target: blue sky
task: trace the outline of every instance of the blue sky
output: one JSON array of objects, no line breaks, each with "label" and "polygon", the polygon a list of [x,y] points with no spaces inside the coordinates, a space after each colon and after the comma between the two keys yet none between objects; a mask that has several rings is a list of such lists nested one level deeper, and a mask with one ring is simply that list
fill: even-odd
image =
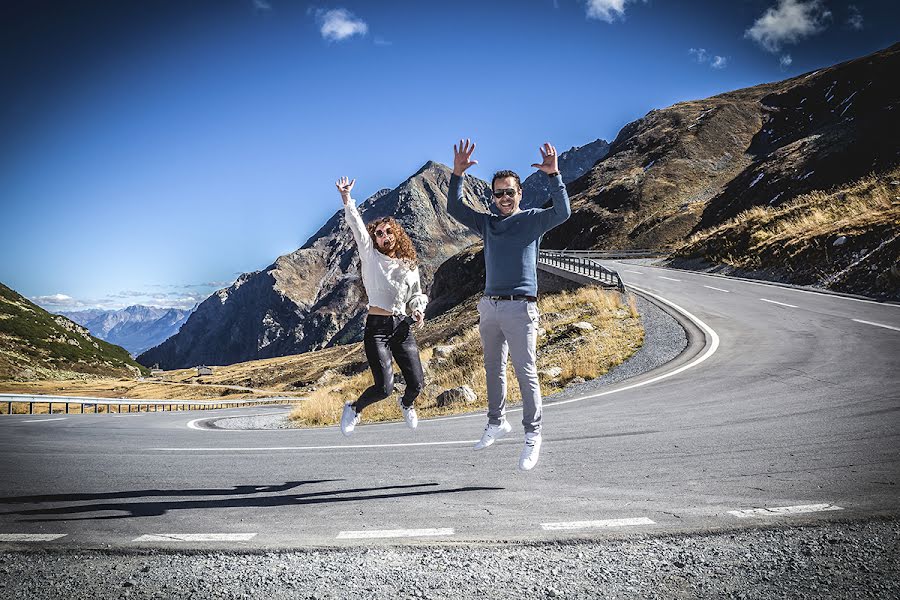
[{"label": "blue sky", "polygon": [[622,126],[655,108],[788,77],[882,49],[897,41],[900,13],[894,2],[803,0],[748,0],[696,2],[653,0],[574,0],[308,3],[291,0],[157,0],[53,2],[19,0],[0,7],[0,63],[5,81],[0,123],[5,138],[0,147],[0,281],[48,309],[119,308],[132,304],[190,307],[244,272],[262,269],[303,244],[341,204],[332,182],[342,175],[355,177],[358,202],[384,187],[395,187],[429,160],[452,163],[452,144],[464,135],[477,141],[473,175],[488,179],[494,170],[510,167],[527,177],[544,140],[563,150],[601,138],[612,141]]}]

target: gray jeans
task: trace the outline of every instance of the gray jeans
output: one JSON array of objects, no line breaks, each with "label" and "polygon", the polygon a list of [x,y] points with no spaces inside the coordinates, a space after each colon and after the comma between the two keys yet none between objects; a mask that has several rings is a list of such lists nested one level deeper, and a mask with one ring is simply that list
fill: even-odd
[{"label": "gray jeans", "polygon": [[536,344],[539,313],[535,303],[522,300],[492,300],[483,297],[478,304],[480,319],[479,330],[484,349],[484,359],[488,396],[488,421],[492,424],[499,424],[505,415],[506,395],[506,371],[507,357],[511,356],[523,401],[523,416],[522,423],[526,432],[540,432],[542,416],[542,399],[536,367]]}]

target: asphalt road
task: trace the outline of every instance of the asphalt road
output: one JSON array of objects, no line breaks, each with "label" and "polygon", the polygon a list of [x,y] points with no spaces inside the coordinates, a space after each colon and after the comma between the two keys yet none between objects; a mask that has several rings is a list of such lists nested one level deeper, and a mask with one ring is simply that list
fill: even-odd
[{"label": "asphalt road", "polygon": [[509,541],[611,537],[664,532],[703,532],[781,523],[801,523],[900,515],[900,427],[900,306],[639,265],[614,264],[626,283],[686,311],[692,340],[688,353],[663,368],[588,396],[545,405],[543,449],[539,465],[529,474],[515,469],[523,439],[519,411],[510,414],[514,432],[484,452],[471,450],[485,423],[484,414],[421,421],[416,432],[401,423],[362,426],[347,440],[338,429],[233,431],[201,428],[206,419],[283,410],[277,406],[216,411],[130,414],[3,416],[0,420],[0,548],[160,548],[261,549],[393,543]]}]

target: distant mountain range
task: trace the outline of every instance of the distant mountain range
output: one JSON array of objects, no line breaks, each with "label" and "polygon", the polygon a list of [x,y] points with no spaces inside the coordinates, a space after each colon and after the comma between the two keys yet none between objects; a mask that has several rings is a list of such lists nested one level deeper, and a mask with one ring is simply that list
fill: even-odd
[{"label": "distant mountain range", "polygon": [[125,348],[135,356],[161,343],[176,333],[189,316],[193,310],[151,307],[140,305],[134,305],[118,310],[107,310],[95,309],[73,312],[61,312],[60,314],[87,328],[94,336]]},{"label": "distant mountain range", "polygon": [[[279,258],[265,270],[242,274],[232,286],[218,291],[197,307],[175,336],[138,356],[138,361],[149,366],[157,363],[164,369],[183,368],[200,364],[221,365],[250,360],[294,354],[361,339],[367,302],[359,273],[359,256],[349,229],[345,222],[340,199],[335,192],[333,201],[339,209],[299,250]],[[420,270],[425,288],[429,289],[434,271],[445,260],[476,241],[476,237],[446,213],[450,168],[429,160],[423,167],[393,190],[381,190],[358,206],[364,220],[391,215],[403,226],[413,242],[420,260]],[[483,199],[489,195],[487,183],[468,177],[465,184],[468,197],[484,210]]]},{"label": "distant mountain range", "polygon": [[126,350],[90,335],[88,330],[63,316],[52,314],[0,283],[0,379],[28,380],[70,378],[88,374],[112,377],[135,377],[146,371],[129,356]]}]

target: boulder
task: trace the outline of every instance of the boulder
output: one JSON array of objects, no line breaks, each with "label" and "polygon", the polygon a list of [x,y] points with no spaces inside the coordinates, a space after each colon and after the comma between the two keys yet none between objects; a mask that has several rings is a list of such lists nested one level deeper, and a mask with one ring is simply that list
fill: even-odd
[{"label": "boulder", "polygon": [[469,404],[477,401],[477,396],[469,386],[464,385],[459,387],[446,390],[437,396],[436,401],[438,407],[444,407],[459,404]]}]

